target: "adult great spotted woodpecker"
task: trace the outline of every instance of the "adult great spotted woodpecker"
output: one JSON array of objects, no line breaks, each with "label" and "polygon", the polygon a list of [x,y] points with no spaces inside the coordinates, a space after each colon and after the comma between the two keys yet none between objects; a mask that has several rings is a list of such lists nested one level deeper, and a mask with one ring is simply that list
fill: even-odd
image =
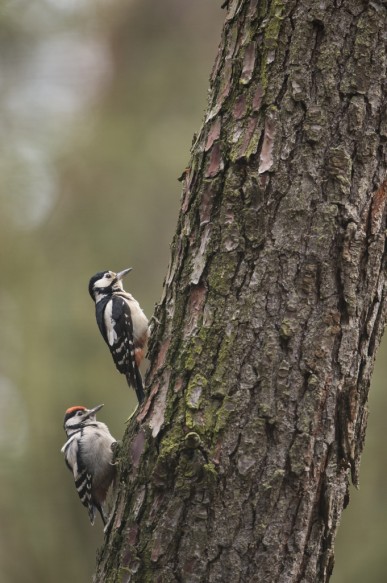
[{"label": "adult great spotted woodpecker", "polygon": [[104,271],[96,274],[89,280],[89,292],[96,305],[96,318],[99,329],[110,350],[116,367],[120,373],[125,374],[128,385],[134,387],[139,403],[142,403],[145,398],[142,379],[139,369],[140,364],[145,354],[147,342],[149,337],[149,322],[139,304],[132,295],[123,289],[122,278],[131,271],[131,267],[120,272]]},{"label": "adult great spotted woodpecker", "polygon": [[66,464],[73,474],[76,488],[82,504],[88,509],[89,518],[92,525],[94,524],[95,511],[98,510],[105,526],[106,522],[103,506],[109,489],[115,478],[115,467],[113,463],[114,445],[116,441],[105,424],[96,420],[96,414],[104,405],[100,405],[89,410],[82,406],[73,406],[66,410],[64,421],[64,428],[68,438],[61,450],[65,457]]}]

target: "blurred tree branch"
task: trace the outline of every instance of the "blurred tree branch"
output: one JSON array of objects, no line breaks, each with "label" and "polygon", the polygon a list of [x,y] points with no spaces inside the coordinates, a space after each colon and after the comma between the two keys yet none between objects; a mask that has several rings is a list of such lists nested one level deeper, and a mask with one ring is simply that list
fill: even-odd
[{"label": "blurred tree branch", "polygon": [[171,582],[328,581],[333,565],[333,546],[340,515],[348,499],[349,475],[356,484],[367,419],[366,403],[374,359],[385,323],[386,134],[386,9],[380,3],[351,2],[351,6],[329,0],[323,5],[307,0],[276,1],[236,0],[229,3],[221,43],[211,78],[209,103],[202,129],[194,141],[190,164],[183,176],[183,198],[164,295],[156,315],[160,322],[150,346],[149,399],[127,430],[120,456],[120,479],[112,521],[99,557],[95,582]]}]

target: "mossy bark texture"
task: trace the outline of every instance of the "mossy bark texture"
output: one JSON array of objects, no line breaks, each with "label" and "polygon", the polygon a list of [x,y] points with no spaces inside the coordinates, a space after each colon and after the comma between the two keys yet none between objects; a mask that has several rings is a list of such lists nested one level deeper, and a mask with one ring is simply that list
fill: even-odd
[{"label": "mossy bark texture", "polygon": [[150,343],[149,398],[129,426],[119,456],[119,487],[113,518],[98,560],[96,583],[151,583],[328,582],[333,565],[333,546],[340,515],[348,499],[349,479],[356,484],[367,419],[367,395],[376,351],[385,323],[385,241],[387,182],[386,40],[387,20],[385,3],[356,0],[297,0],[281,1],[236,0],[229,2],[220,47],[211,78],[209,102],[202,129],[194,140],[190,164],[183,174],[182,204],[162,301],[156,313],[159,322]]}]

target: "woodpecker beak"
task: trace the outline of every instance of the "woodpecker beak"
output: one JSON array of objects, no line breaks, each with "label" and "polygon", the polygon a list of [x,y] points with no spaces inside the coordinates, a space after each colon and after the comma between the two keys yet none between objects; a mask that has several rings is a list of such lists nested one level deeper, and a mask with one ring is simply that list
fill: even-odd
[{"label": "woodpecker beak", "polygon": [[82,418],[86,419],[96,414],[104,405],[105,404],[101,404],[91,409],[86,412],[84,417]]},{"label": "woodpecker beak", "polygon": [[127,268],[122,271],[117,273],[116,276],[117,280],[122,280],[122,278],[128,274],[132,269],[133,268]]}]

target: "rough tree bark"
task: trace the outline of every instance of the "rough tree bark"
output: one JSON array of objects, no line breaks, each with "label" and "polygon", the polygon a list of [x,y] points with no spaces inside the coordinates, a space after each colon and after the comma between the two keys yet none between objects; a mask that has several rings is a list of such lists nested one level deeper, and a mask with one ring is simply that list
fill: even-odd
[{"label": "rough tree bark", "polygon": [[242,582],[327,582],[333,567],[333,546],[340,515],[347,502],[349,478],[356,484],[367,419],[367,396],[375,355],[385,323],[386,137],[386,40],[387,20],[385,3],[356,0],[288,0],[235,0],[229,3],[219,52],[212,73],[208,108],[202,129],[194,141],[191,160],[183,176],[183,200],[163,297],[156,314],[160,322],[151,342],[149,377],[150,397],[128,429],[119,456],[120,480],[113,520],[99,557],[95,582],[233,583]]}]

